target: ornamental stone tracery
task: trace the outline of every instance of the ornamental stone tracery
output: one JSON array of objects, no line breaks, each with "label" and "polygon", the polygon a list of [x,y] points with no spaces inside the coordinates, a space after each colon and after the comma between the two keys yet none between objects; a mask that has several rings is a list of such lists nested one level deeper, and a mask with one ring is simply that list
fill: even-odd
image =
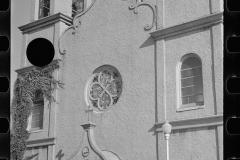
[{"label": "ornamental stone tracery", "polygon": [[115,68],[111,67],[104,67],[98,72],[94,73],[90,79],[90,82],[88,88],[88,100],[91,106],[95,109],[97,109],[101,111],[107,110],[112,106],[114,106],[117,102],[120,96],[122,89],[122,81],[120,73]]}]

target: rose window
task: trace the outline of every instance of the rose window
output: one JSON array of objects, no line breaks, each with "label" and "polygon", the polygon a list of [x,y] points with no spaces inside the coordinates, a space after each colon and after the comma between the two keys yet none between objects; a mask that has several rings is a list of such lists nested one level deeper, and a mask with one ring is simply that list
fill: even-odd
[{"label": "rose window", "polygon": [[108,67],[101,70],[100,72],[94,73],[95,74],[91,77],[88,90],[88,100],[91,106],[96,109],[101,110],[101,111],[109,109],[109,107],[110,107],[116,104],[120,96],[122,88],[122,82],[120,73],[115,69],[113,68]]}]

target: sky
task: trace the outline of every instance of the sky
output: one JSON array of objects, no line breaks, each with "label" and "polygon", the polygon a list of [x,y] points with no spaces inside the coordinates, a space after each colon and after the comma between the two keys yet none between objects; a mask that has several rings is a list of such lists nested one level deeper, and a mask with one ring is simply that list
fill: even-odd
[{"label": "sky", "polygon": [[30,13],[31,7],[30,9],[31,1],[32,0],[11,0],[11,101],[12,99],[12,89],[15,81],[17,77],[15,70],[20,68],[20,64],[22,47],[22,34],[18,27],[22,26],[30,22]]}]

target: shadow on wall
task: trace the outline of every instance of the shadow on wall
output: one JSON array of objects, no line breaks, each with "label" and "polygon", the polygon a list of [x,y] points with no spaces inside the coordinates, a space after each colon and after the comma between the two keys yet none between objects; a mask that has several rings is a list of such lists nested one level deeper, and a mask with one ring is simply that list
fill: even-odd
[{"label": "shadow on wall", "polygon": [[155,43],[153,38],[151,36],[139,47],[140,49],[143,48],[153,45],[155,44],[153,43]]},{"label": "shadow on wall", "polygon": [[59,150],[59,151],[55,157],[56,158],[59,160],[63,160],[62,159],[64,155],[64,153],[62,153],[62,150]]}]

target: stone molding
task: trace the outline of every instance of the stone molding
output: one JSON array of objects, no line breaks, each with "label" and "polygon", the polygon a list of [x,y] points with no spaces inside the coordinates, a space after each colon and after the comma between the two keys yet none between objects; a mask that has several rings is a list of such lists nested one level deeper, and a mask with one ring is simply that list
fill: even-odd
[{"label": "stone molding", "polygon": [[19,27],[19,29],[24,33],[22,34],[28,33],[35,30],[40,29],[47,26],[52,25],[56,23],[62,21],[60,22],[64,22],[64,23],[69,26],[72,25],[72,18],[67,15],[66,15],[62,13],[58,13],[56,14],[42,18],[40,19],[27,24]]},{"label": "stone molding", "polygon": [[49,145],[47,146],[52,145],[54,145],[56,142],[56,138],[54,137],[50,137],[46,138],[38,139],[31,140],[27,140],[27,148],[34,147],[44,146]]},{"label": "stone molding", "polygon": [[94,130],[93,130],[96,126],[97,125],[90,121],[89,121],[85,124],[81,125],[85,131],[85,133],[83,139],[81,143],[74,152],[67,160],[72,160],[79,152],[83,152],[83,150],[86,146],[87,147],[91,148],[92,152],[88,152],[89,155],[83,156],[85,155],[82,155],[85,160],[84,156],[85,157],[87,158],[90,157],[90,158],[92,157],[91,154],[93,154],[95,155],[95,159],[107,160],[106,156],[103,153],[97,145],[95,141],[94,134]]},{"label": "stone molding", "polygon": [[221,13],[217,13],[209,15],[206,16],[189,22],[184,23],[169,27],[156,30],[156,31],[150,33],[152,37],[156,40],[164,39],[167,38],[188,32],[201,29],[215,25],[223,22],[223,12],[219,12]]},{"label": "stone molding", "polygon": [[[220,115],[216,115],[204,117],[197,118],[191,119],[184,119],[172,121],[168,121],[170,122],[168,123],[172,125],[172,131],[176,130],[191,129],[197,128],[206,127],[216,126],[223,125],[223,116],[221,113]],[[166,122],[164,121],[165,122],[155,123],[154,125],[156,133],[157,132],[163,132],[162,125]]]},{"label": "stone molding", "polygon": [[[15,70],[15,72],[17,72],[19,74],[21,74],[29,71],[33,69],[34,66],[30,66],[22,68]],[[57,63],[62,60],[60,59],[55,59],[49,64],[52,65]]]}]

